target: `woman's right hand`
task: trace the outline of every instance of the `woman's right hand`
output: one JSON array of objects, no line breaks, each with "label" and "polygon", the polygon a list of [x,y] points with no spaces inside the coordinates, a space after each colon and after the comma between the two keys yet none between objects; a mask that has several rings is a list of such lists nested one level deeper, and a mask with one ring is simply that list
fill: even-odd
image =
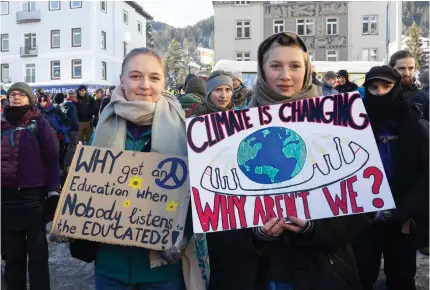
[{"label": "woman's right hand", "polygon": [[285,221],[284,220],[284,219],[279,220],[279,218],[275,217],[268,221],[263,227],[263,232],[267,235],[271,237],[276,237],[280,235],[284,230],[283,226]]}]

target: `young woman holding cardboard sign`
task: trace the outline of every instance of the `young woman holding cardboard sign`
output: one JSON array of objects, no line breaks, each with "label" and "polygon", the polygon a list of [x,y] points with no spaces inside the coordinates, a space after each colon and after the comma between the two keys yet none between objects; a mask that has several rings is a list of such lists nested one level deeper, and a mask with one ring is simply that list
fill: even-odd
[{"label": "young woman holding cardboard sign", "polygon": [[[275,219],[269,221],[262,228],[254,228],[254,239],[256,247],[267,250],[266,255],[268,263],[265,269],[268,289],[275,290],[287,289],[302,290],[350,290],[361,289],[360,282],[352,253],[348,244],[369,225],[368,220],[363,214],[343,217],[331,218],[313,221],[306,221],[292,216],[288,221]],[[312,83],[311,65],[306,45],[300,37],[293,33],[287,32],[273,35],[261,43],[258,49],[258,78],[254,90],[254,97],[249,107],[253,107],[285,103],[318,96],[317,88]]]},{"label": "young woman holding cardboard sign", "polygon": [[[187,156],[185,133],[185,124],[184,113],[175,97],[164,92],[166,81],[166,69],[163,61],[156,52],[146,48],[139,48],[131,51],[124,59],[120,79],[120,85],[113,91],[110,102],[103,111],[99,119],[97,127],[93,137],[92,145],[106,148],[110,148],[149,152],[156,152],[181,156]],[[164,252],[156,252],[142,248],[111,245],[101,243],[97,245],[95,261],[95,290],[126,290],[137,289],[142,290],[157,289],[184,290],[181,265],[182,253],[192,235],[192,229],[188,222],[184,234],[184,238],[178,247],[174,246]],[[158,264],[154,267],[153,258],[161,257],[168,262],[167,266]]]}]

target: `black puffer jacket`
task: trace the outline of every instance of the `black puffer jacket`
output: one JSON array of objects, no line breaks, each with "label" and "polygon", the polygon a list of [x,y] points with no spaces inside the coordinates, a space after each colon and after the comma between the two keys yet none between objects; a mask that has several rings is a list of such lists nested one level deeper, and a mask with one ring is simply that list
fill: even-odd
[{"label": "black puffer jacket", "polygon": [[347,82],[343,85],[339,85],[334,88],[336,90],[340,93],[343,93],[350,92],[354,91],[358,89],[358,87],[355,83],[351,82],[350,83],[348,79],[347,78]]},{"label": "black puffer jacket", "polygon": [[76,106],[78,114],[78,118],[79,122],[85,122],[92,121],[93,117],[96,113],[96,108],[95,99],[89,95],[88,94],[84,96],[83,97],[79,95],[77,97],[77,101]]},{"label": "black puffer jacket", "polygon": [[402,86],[402,89],[407,98],[413,103],[418,106],[421,111],[423,114],[423,118],[428,121],[429,121],[429,94],[424,91],[420,90],[415,84],[413,84],[409,86]]}]

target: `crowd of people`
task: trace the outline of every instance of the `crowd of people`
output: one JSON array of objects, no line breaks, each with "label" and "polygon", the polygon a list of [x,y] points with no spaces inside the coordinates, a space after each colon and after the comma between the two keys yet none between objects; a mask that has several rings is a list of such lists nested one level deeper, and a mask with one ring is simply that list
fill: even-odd
[{"label": "crowd of people", "polygon": [[[217,112],[286,103],[313,97],[357,91],[361,94],[396,205],[396,209],[312,221],[290,216],[289,220],[274,218],[261,227],[206,234],[210,273],[207,290],[372,290],[379,273],[383,254],[387,290],[415,290],[416,258],[417,249],[428,256],[429,162],[428,113],[429,107],[428,72],[420,74],[421,89],[414,78],[415,60],[408,51],[399,51],[392,56],[388,66],[375,66],[367,73],[362,87],[350,81],[348,71],[326,72],[321,82],[316,79],[305,42],[297,35],[288,31],[270,36],[258,46],[258,77],[253,90],[246,89],[241,72],[213,71],[206,80],[193,75],[188,75],[180,96],[176,97],[166,91],[166,67],[164,61],[155,51],[145,48],[133,49],[124,59],[118,87],[110,87],[108,97],[99,89],[95,98],[89,95],[86,86],[50,97],[39,91],[34,97],[30,85],[15,82],[7,91],[1,119],[2,152],[1,156],[2,184],[1,211],[2,257],[5,262],[5,279],[10,290],[26,290],[26,271],[28,266],[30,289],[50,290],[47,244],[45,226],[53,217],[61,189],[61,176],[65,177],[78,142],[101,147],[187,156],[185,118]],[[185,229],[184,241],[179,248],[169,249],[161,254],[167,265],[151,268],[149,261],[149,249],[94,243],[90,247],[95,270],[95,290],[150,290],[154,289],[185,290],[181,267],[181,253],[193,235],[191,222],[188,218]]]}]

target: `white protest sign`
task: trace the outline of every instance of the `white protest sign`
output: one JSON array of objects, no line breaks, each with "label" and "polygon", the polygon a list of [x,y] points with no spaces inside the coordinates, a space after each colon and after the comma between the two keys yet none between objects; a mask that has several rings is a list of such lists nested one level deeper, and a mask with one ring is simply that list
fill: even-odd
[{"label": "white protest sign", "polygon": [[208,115],[187,119],[187,134],[189,158],[193,221],[194,233],[201,233],[260,226],[275,216],[280,218],[294,216],[307,220],[318,219],[390,209],[395,207],[393,199],[363,103],[358,93],[347,93],[337,95],[310,99],[278,105],[267,106],[239,111],[220,112]]},{"label": "white protest sign", "polygon": [[169,249],[178,239],[182,239],[189,202],[189,191],[188,166],[186,158],[166,155],[157,153],[147,153],[78,145],[69,172],[68,176],[63,188],[52,226],[52,231],[61,236],[113,244],[142,247],[157,250]]}]

